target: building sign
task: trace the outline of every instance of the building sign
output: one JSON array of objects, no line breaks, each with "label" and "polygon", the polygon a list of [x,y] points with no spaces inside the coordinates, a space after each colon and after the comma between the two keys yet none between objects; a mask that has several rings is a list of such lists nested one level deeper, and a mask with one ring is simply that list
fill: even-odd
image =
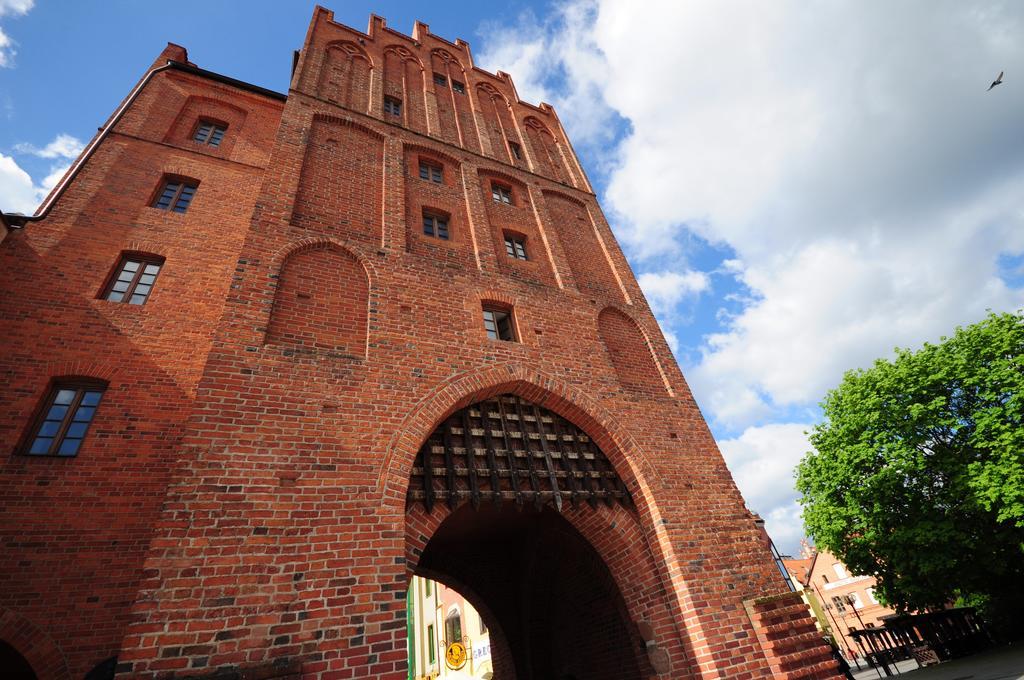
[{"label": "building sign", "polygon": [[486,640],[472,646],[472,657],[475,663],[477,663],[485,659],[490,658],[491,653],[489,641]]},{"label": "building sign", "polygon": [[453,670],[459,670],[464,666],[467,660],[467,651],[464,645],[460,642],[452,642],[447,648],[445,656],[447,667]]}]

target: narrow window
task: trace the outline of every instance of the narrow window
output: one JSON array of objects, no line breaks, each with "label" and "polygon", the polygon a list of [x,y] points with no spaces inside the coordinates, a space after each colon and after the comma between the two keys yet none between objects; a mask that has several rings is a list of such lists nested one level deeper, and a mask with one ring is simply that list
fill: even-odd
[{"label": "narrow window", "polygon": [[835,608],[838,613],[842,614],[846,612],[846,605],[844,601],[841,597],[837,596],[833,596],[832,601]]},{"label": "narrow window", "polygon": [[492,197],[495,202],[511,205],[512,203],[512,193],[510,188],[496,183],[492,183]]},{"label": "narrow window", "polygon": [[511,312],[506,309],[485,306],[483,309],[483,317],[485,329],[489,338],[494,340],[511,341],[515,341]]},{"label": "narrow window", "polygon": [[127,255],[122,257],[115,274],[104,293],[103,298],[109,301],[141,305],[146,302],[163,263],[163,258],[143,255]]},{"label": "narrow window", "polygon": [[447,78],[445,75],[434,72],[433,77],[434,83],[440,86],[447,87]]},{"label": "narrow window", "polygon": [[429,662],[432,666],[436,660],[434,625],[432,624],[427,626],[427,641],[429,657]]},{"label": "narrow window", "polygon": [[56,384],[48,395],[43,410],[34,426],[31,439],[26,452],[30,455],[73,456],[77,454],[103,394],[104,386],[99,383],[79,383],[69,382]]},{"label": "narrow window", "polygon": [[441,214],[423,211],[423,234],[445,240],[449,240],[448,220],[447,216]]},{"label": "narrow window", "polygon": [[443,171],[441,166],[421,161],[419,165],[419,172],[420,178],[437,183],[442,183],[443,179]]},{"label": "narrow window", "polygon": [[482,635],[487,633],[488,629],[482,617],[479,617],[479,634]]},{"label": "narrow window", "polygon": [[195,194],[198,184],[191,180],[177,179],[169,179],[164,181],[163,185],[152,206],[158,209],[184,213],[188,208]]},{"label": "narrow window", "polygon": [[204,120],[200,120],[192,139],[201,144],[205,144],[214,147],[219,147],[226,131],[226,126],[215,122]]},{"label": "narrow window", "polygon": [[384,113],[397,117],[401,117],[401,107],[402,103],[401,100],[390,96],[384,96]]},{"label": "narrow window", "polygon": [[445,624],[446,642],[449,645],[455,642],[462,640],[462,635],[461,616],[457,609],[451,612],[446,618]]},{"label": "narrow window", "polygon": [[515,160],[522,160],[522,155],[521,148],[519,144],[510,140],[509,139],[508,143],[510,151]]},{"label": "narrow window", "polygon": [[451,82],[453,91],[460,94],[465,94],[465,89],[464,84],[458,81],[452,80]]},{"label": "narrow window", "polygon": [[429,579],[424,579],[424,591],[425,597],[429,598],[432,597],[433,590],[432,586],[433,582]]},{"label": "narrow window", "polygon": [[515,259],[524,260],[528,260],[525,244],[525,237],[506,233],[504,236],[505,245],[508,256]]}]

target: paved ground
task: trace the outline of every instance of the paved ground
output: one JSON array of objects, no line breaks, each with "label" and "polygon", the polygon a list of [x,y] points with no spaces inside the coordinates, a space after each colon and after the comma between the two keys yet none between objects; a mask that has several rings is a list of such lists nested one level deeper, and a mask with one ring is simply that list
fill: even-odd
[{"label": "paved ground", "polygon": [[[879,680],[879,678],[887,678],[884,671],[880,668],[876,671],[875,669],[867,668],[858,672],[855,665],[851,666],[852,674],[856,680]],[[907,660],[898,663],[897,669],[901,674],[905,674],[918,668],[917,662],[913,660]],[[903,675],[897,677],[903,677]]]},{"label": "paved ground", "polygon": [[[916,669],[916,662],[912,661],[902,662],[899,667],[900,673],[898,680],[1024,680],[1024,644],[1011,647],[999,649],[970,657],[926,668]],[[879,674],[873,669],[854,671],[854,677],[859,680],[879,679]],[[887,678],[883,670],[880,677]]]}]

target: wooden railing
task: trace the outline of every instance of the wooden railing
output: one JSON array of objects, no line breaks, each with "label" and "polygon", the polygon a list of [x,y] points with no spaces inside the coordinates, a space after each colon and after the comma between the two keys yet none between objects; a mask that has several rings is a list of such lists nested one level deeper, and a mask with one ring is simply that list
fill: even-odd
[{"label": "wooden railing", "polygon": [[899,661],[913,657],[923,666],[977,653],[991,646],[995,642],[973,608],[956,608],[919,614],[888,617],[884,621],[884,627],[850,631],[850,635],[857,643],[863,654],[873,665],[883,668],[887,675],[893,675],[890,668]]}]

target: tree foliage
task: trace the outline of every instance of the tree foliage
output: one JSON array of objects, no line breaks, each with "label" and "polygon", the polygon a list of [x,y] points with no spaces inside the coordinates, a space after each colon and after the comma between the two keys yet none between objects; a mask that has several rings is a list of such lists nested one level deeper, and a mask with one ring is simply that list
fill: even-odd
[{"label": "tree foliage", "polygon": [[959,597],[1009,611],[1024,603],[1024,315],[991,313],[986,319],[916,351],[898,350],[894,360],[878,360],[871,369],[850,371],[822,403],[825,420],[814,428],[810,439],[815,449],[797,467],[797,488],[801,492],[806,528],[815,541],[841,558],[854,573],[876,576],[883,599],[903,611],[939,607]]}]

